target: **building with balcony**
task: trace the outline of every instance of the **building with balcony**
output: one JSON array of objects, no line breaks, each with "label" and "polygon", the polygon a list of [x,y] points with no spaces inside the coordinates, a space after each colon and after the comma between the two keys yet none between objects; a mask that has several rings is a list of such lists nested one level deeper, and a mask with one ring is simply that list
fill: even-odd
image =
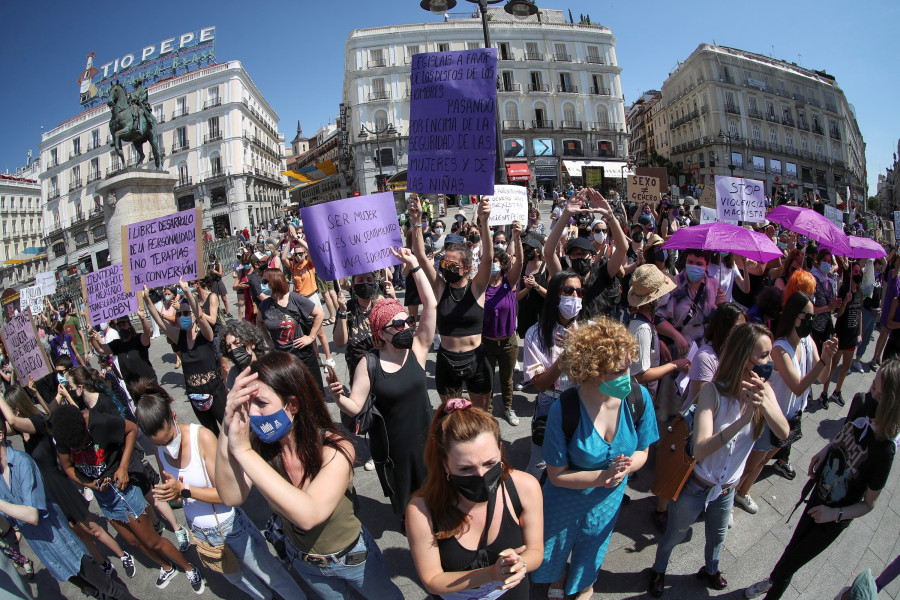
[{"label": "building with balcony", "polygon": [[[491,6],[488,11],[491,39],[498,51],[498,101],[506,165],[510,180],[524,184],[552,186],[567,181],[570,170],[579,173],[581,164],[609,162],[616,174],[628,153],[624,106],[614,36],[609,28],[589,23],[569,24],[561,10],[541,9],[537,15],[519,21],[500,8]],[[353,187],[362,194],[373,193],[394,179],[402,179],[405,170],[410,100],[410,58],[417,53],[464,50],[484,47],[481,19],[477,11],[463,15],[450,15],[443,21],[352,30],[346,43],[343,101],[348,110],[348,143],[352,156]],[[382,135],[359,136],[363,126],[371,131],[384,131],[391,124],[395,129]]]},{"label": "building with balcony", "polygon": [[890,216],[896,211],[900,210],[900,160],[898,160],[898,154],[900,154],[900,142],[898,142],[897,151],[893,155],[893,160],[890,166],[886,168],[885,173],[877,175],[877,186],[875,196],[878,202],[878,212],[883,215]]},{"label": "building with balcony", "polygon": [[291,155],[287,160],[287,170],[307,172],[311,169],[316,169],[310,176],[312,181],[304,182],[291,181],[290,206],[304,207],[349,197],[353,194],[350,185],[352,181],[348,171],[350,163],[341,160],[341,126],[339,118],[337,123],[329,123],[318,130],[312,138],[307,138],[303,135],[298,122],[297,136],[292,143]]},{"label": "building with balcony", "polygon": [[630,137],[630,148],[634,163],[638,166],[646,166],[651,151],[655,149],[654,142],[654,132],[652,119],[654,114],[653,108],[661,100],[661,92],[657,90],[648,90],[626,110],[626,120]]},{"label": "building with balcony", "polygon": [[[287,187],[284,175],[284,135],[278,132],[278,117],[238,60],[211,65],[149,85],[149,101],[159,125],[157,143],[162,156],[162,167],[179,178],[174,186],[172,212],[203,206],[203,230],[216,235],[265,222],[282,213]],[[44,213],[43,230],[51,268],[71,275],[108,266],[107,235],[100,196],[95,193],[103,179],[137,163],[137,155],[131,144],[122,144],[126,162],[122,164],[110,146],[108,107],[104,104],[82,113],[42,135],[40,149],[43,167],[40,177]],[[149,143],[144,145],[145,164],[153,165]]]},{"label": "building with balcony", "polygon": [[38,180],[41,168],[39,160],[31,161],[29,151],[29,163],[12,174],[0,174],[0,231],[2,231],[2,246],[3,256],[0,262],[0,289],[13,288],[17,289],[33,285],[36,273],[47,271],[47,254],[43,242],[42,225],[43,217],[40,184]]},{"label": "building with balcony", "polygon": [[770,57],[714,44],[702,44],[667,78],[662,87],[661,117],[657,127],[658,152],[683,169],[689,182],[704,184],[712,175],[729,175],[731,165],[735,176],[763,180],[769,195],[798,198],[804,193],[817,193],[828,202],[834,202],[837,194],[845,201],[848,195],[862,206],[866,192],[865,145],[852,107],[833,76]]}]

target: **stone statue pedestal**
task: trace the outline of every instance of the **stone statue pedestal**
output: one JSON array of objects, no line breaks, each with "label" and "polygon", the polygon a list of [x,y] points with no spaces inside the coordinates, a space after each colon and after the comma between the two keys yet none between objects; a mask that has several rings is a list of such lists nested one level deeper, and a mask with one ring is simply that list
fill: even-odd
[{"label": "stone statue pedestal", "polygon": [[174,186],[178,178],[167,171],[160,171],[153,169],[132,168],[124,170],[110,178],[103,181],[96,193],[102,197],[107,233],[110,264],[122,262],[122,226],[157,217],[168,215],[177,211],[175,201]]}]

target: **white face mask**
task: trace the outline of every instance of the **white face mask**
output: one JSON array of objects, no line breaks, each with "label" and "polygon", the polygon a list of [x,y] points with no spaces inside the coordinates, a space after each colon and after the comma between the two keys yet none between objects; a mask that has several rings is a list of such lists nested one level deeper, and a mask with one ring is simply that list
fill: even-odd
[{"label": "white face mask", "polygon": [[576,296],[560,296],[559,310],[564,319],[572,319],[576,317],[582,308],[582,299]]},{"label": "white face mask", "polygon": [[103,322],[98,326],[100,326],[100,330],[105,332],[108,328],[108,323],[104,322]]},{"label": "white face mask", "polygon": [[442,235],[444,231],[444,228],[442,227],[437,227],[434,229],[434,233],[438,235]]},{"label": "white face mask", "polygon": [[594,241],[598,242],[599,243],[604,243],[606,239],[606,234],[604,233],[592,233]]},{"label": "white face mask", "polygon": [[182,432],[176,420],[175,422],[176,435],[165,447],[166,453],[174,459],[178,459],[180,454],[182,438]]}]

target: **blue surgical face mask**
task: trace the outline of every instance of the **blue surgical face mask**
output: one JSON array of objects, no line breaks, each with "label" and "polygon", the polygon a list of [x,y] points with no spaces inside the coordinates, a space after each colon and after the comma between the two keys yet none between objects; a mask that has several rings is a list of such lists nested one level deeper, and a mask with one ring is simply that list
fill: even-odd
[{"label": "blue surgical face mask", "polygon": [[832,271],[833,265],[829,263],[827,263],[823,261],[820,265],[819,269],[821,273],[825,275],[829,275]]},{"label": "blue surgical face mask", "polygon": [[770,362],[762,364],[758,364],[753,367],[753,372],[755,373],[764,380],[768,381],[772,374],[774,366],[774,362]]},{"label": "blue surgical face mask", "polygon": [[179,318],[179,325],[183,330],[187,330],[191,328],[193,322],[191,316],[183,316]]},{"label": "blue surgical face mask", "polygon": [[693,265],[686,265],[685,270],[688,280],[693,283],[701,280],[704,276],[706,272],[706,268],[701,266]]},{"label": "blue surgical face mask", "polygon": [[492,266],[491,275],[494,276],[498,275],[501,271],[501,268],[499,263],[492,263]]},{"label": "blue surgical face mask", "polygon": [[626,372],[623,375],[612,380],[606,381],[602,383],[598,386],[599,391],[611,397],[622,399],[627,397],[631,390],[630,373]]},{"label": "blue surgical face mask", "polygon": [[262,443],[268,444],[277,442],[287,435],[294,424],[283,408],[278,411],[270,415],[250,416],[250,427]]},{"label": "blue surgical face mask", "polygon": [[783,250],[787,248],[787,244],[786,242],[782,242],[778,241],[777,244],[778,248]]},{"label": "blue surgical face mask", "polygon": [[266,295],[271,295],[271,288],[269,284],[265,283],[261,285],[261,292]]},{"label": "blue surgical face mask", "polygon": [[67,386],[67,380],[66,376],[62,373],[57,372],[57,380],[59,385]]}]

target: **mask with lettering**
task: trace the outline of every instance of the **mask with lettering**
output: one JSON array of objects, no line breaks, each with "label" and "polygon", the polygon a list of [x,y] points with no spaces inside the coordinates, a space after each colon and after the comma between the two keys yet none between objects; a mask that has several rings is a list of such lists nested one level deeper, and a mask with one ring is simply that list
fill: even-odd
[{"label": "mask with lettering", "polygon": [[268,444],[278,442],[288,434],[292,427],[293,422],[288,416],[283,407],[282,409],[270,415],[250,415],[250,427],[262,443]]}]

